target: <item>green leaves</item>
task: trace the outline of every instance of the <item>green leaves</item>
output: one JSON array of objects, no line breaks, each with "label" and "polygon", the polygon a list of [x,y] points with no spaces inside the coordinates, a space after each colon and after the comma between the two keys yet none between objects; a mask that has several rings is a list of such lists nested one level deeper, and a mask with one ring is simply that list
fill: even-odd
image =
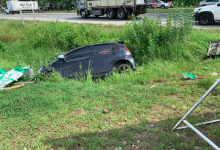
[{"label": "green leaves", "polygon": [[0,41],[0,51],[5,51],[6,47],[6,45]]}]

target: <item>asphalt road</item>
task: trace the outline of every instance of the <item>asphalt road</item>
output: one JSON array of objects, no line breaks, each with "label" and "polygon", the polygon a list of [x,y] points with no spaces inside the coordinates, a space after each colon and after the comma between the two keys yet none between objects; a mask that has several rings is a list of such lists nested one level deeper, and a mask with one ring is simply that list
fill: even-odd
[{"label": "asphalt road", "polygon": [[[55,21],[58,19],[59,22],[67,22],[86,23],[92,23],[113,24],[122,25],[126,23],[127,22],[131,22],[131,20],[125,20],[113,19],[109,19],[104,16],[105,17],[93,18],[88,18],[84,19],[74,13],[36,13],[35,16],[36,20],[45,21]],[[166,23],[166,19],[167,15],[166,13],[149,13],[146,15],[150,18],[157,19],[158,16],[162,17],[161,18],[161,23],[164,24]],[[12,19],[19,20],[21,19],[21,15],[19,14],[10,14],[0,13],[0,19]],[[216,23],[211,25],[206,26],[202,26],[197,23],[196,21],[194,26],[202,28],[220,28],[220,23]],[[33,14],[31,13],[23,13],[23,19],[26,20],[33,20]]]}]

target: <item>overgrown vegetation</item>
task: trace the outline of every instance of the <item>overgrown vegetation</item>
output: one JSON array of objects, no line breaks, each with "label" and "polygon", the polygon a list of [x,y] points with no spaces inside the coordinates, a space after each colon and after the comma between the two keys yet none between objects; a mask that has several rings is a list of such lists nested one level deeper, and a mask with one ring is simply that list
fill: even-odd
[{"label": "overgrown vegetation", "polygon": [[187,7],[194,6],[198,7],[199,6],[199,2],[203,1],[205,0],[175,0],[177,1],[173,1],[174,6],[177,7]]},{"label": "overgrown vegetation", "polygon": [[[34,79],[40,81],[34,84],[28,84],[20,89],[0,91],[0,124],[1,128],[0,139],[0,149],[121,149],[211,149],[211,147],[190,130],[171,132],[172,128],[179,119],[201,96],[217,78],[210,75],[213,71],[219,73],[219,59],[204,59],[210,41],[220,40],[219,29],[192,29],[191,19],[182,17],[181,13],[169,15],[167,25],[161,27],[159,19],[156,21],[146,18],[142,21],[137,20],[124,26],[62,23],[56,22],[38,22],[36,27],[32,21],[25,21],[25,29],[18,21],[0,20],[0,40],[6,49],[0,52],[0,69],[9,70],[18,66],[25,66],[30,65],[36,74],[38,68],[56,59],[58,54],[64,53],[75,47],[96,43],[124,40],[138,64],[137,70],[123,75],[115,74],[102,80],[92,82],[91,78],[81,81],[61,78],[59,74],[55,74],[51,77],[42,79],[38,73]],[[219,87],[192,113],[188,120],[192,123],[200,122],[219,118]],[[219,146],[219,124],[198,128]],[[189,73],[206,77],[205,79],[195,80],[182,80],[182,73]]]}]

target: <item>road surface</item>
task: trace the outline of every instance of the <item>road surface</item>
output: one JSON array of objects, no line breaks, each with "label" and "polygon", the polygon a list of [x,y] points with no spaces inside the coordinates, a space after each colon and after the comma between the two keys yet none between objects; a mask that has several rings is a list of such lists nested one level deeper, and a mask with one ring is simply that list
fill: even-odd
[{"label": "road surface", "polygon": [[[78,16],[74,13],[36,13],[35,16],[36,20],[45,21],[54,21],[58,20],[60,22],[67,22],[86,23],[110,24],[121,25],[125,24],[127,22],[131,22],[131,20],[125,20],[113,19],[109,19],[104,16],[105,17],[93,18],[88,18],[84,19]],[[167,15],[166,13],[147,13],[147,16],[150,18],[158,19],[157,18],[159,15],[161,18],[161,23],[164,24],[166,23],[166,19]],[[0,19],[12,19],[19,20],[21,19],[21,15],[19,14],[10,14],[0,13]],[[197,22],[196,22],[194,26],[202,28],[220,28],[220,23],[216,23],[212,25],[204,26],[199,25]],[[23,13],[23,19],[26,20],[33,20],[33,14],[31,13]]]}]

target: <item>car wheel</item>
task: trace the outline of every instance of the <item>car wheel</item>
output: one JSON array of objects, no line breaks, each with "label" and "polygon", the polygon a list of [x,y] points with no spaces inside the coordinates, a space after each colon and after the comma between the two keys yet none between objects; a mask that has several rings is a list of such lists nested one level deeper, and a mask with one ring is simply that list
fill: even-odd
[{"label": "car wheel", "polygon": [[128,64],[120,64],[116,66],[115,65],[114,70],[115,72],[120,74],[124,74],[124,73],[129,71],[130,69],[131,71],[131,66]]},{"label": "car wheel", "polygon": [[100,15],[95,15],[95,18],[98,18],[99,16]]},{"label": "car wheel", "polygon": [[147,7],[150,9],[152,9],[152,6],[150,5]]},{"label": "car wheel", "polygon": [[107,17],[107,18],[112,19],[114,19],[116,17],[116,13],[114,9],[108,9],[106,13]]},{"label": "car wheel", "polygon": [[202,7],[206,6],[207,5],[202,5]]},{"label": "car wheel", "polygon": [[199,24],[202,25],[209,25],[211,23],[211,19],[210,15],[206,14],[202,14],[199,18]]},{"label": "car wheel", "polygon": [[81,17],[83,18],[87,18],[87,14],[85,10],[81,10],[80,13]]},{"label": "car wheel", "polygon": [[118,9],[117,14],[118,19],[124,19],[128,16],[127,15],[124,9],[120,8],[122,9]]},{"label": "car wheel", "polygon": [[165,9],[165,6],[163,5],[162,4],[161,9]]}]

